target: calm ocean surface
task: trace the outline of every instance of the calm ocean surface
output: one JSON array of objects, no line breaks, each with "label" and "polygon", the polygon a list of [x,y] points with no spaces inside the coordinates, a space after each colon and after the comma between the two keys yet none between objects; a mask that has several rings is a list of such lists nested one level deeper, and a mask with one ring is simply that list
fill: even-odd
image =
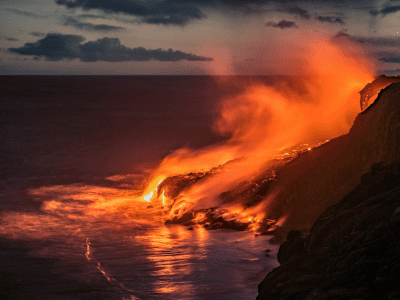
[{"label": "calm ocean surface", "polygon": [[[254,237],[252,233],[226,230],[207,230],[201,227],[165,226],[161,221],[162,213],[147,207],[145,202],[136,200],[138,186],[146,174],[173,150],[186,146],[198,148],[224,140],[212,130],[219,100],[241,90],[239,82],[259,80],[269,83],[280,79],[269,77],[230,77],[222,86],[214,76],[0,76],[1,125],[0,150],[0,298],[9,299],[255,299],[258,285],[268,272],[278,265],[276,258],[277,245],[270,245],[266,236]],[[272,249],[270,257],[265,256],[265,249]]]}]

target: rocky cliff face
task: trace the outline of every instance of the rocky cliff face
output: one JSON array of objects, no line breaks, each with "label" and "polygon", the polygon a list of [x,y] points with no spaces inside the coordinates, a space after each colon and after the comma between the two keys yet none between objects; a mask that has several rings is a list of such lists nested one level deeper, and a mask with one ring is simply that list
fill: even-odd
[{"label": "rocky cliff face", "polygon": [[360,92],[360,99],[361,111],[364,111],[366,109],[374,102],[378,95],[380,91],[392,83],[399,82],[400,82],[400,77],[387,77],[384,75],[382,75],[377,77],[374,81],[366,85]]},{"label": "rocky cliff face", "polygon": [[[308,232],[316,219],[328,207],[339,202],[342,198],[359,184],[361,175],[368,171],[371,165],[378,162],[389,163],[400,159],[400,92],[400,83],[394,83],[380,91],[374,103],[357,116],[349,133],[334,139],[309,151],[298,151],[288,159],[277,162],[271,162],[270,170],[265,170],[265,174],[251,181],[244,182],[234,189],[221,194],[220,198],[223,203],[235,202],[240,203],[245,207],[250,207],[256,205],[270,195],[265,223],[260,228],[263,233],[275,233],[275,241],[284,241],[288,232],[294,229]],[[204,173],[196,173],[176,176],[168,178],[160,185],[159,191],[166,191],[166,197],[174,199],[183,191],[203,179],[212,177],[214,173],[223,172],[225,166],[220,166]],[[209,224],[213,228],[225,227],[244,230],[251,224],[232,224],[232,222],[222,222],[219,215],[213,209],[200,212],[208,216],[196,224]],[[182,216],[173,218],[167,222],[191,225],[198,212],[190,211]],[[371,90],[384,86],[397,78],[378,77],[377,80],[366,86]],[[271,226],[282,217],[287,218],[283,227],[278,227],[275,232],[271,232]]]},{"label": "rocky cliff face", "polygon": [[[387,165],[382,163],[374,164],[369,172],[361,176],[361,183],[338,203],[325,211],[314,224],[309,234],[303,234],[299,231],[289,231],[286,242],[282,244],[279,250],[278,257],[281,266],[269,273],[259,286],[258,300],[275,300],[294,299],[298,300],[365,299],[384,299],[391,300],[400,299],[400,161]],[[393,87],[388,90],[394,92],[399,88]]]},{"label": "rocky cliff face", "polygon": [[268,218],[277,219],[282,216],[288,216],[285,224],[276,235],[277,240],[283,241],[290,230],[297,229],[307,233],[318,216],[328,207],[339,202],[342,198],[359,184],[361,175],[368,171],[371,165],[378,162],[389,163],[400,159],[400,83],[394,83],[380,92],[376,101],[363,112],[358,115],[349,133],[334,139],[327,143],[303,154],[292,160],[276,172],[277,181],[271,189],[280,192],[270,205]]}]

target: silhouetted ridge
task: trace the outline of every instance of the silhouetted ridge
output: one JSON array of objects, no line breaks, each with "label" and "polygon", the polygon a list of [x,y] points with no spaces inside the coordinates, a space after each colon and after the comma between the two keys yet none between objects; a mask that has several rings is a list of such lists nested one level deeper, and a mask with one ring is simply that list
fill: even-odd
[{"label": "silhouetted ridge", "polygon": [[259,286],[259,293],[257,300],[273,300],[294,299],[298,300],[359,299],[400,299],[400,227],[400,160],[389,165],[382,163],[372,165],[371,170],[362,176],[361,183],[338,203],[325,211],[314,224],[309,234],[303,234],[298,231],[288,232],[287,241],[281,245],[278,254],[278,259],[281,265],[268,274]]}]

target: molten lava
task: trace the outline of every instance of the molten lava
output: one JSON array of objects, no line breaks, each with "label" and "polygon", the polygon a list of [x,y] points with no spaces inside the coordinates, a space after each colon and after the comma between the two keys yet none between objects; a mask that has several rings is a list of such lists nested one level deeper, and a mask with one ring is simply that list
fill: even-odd
[{"label": "molten lava", "polygon": [[[233,219],[246,225],[248,229],[255,229],[264,224],[274,224],[274,220],[266,220],[269,198],[264,199],[261,191],[253,202],[242,200],[249,196],[248,191],[260,189],[260,184],[273,179],[271,161],[276,166],[294,157],[303,151],[307,151],[329,139],[347,133],[355,117],[359,111],[358,92],[371,80],[373,67],[360,51],[348,44],[344,46],[323,40],[313,40],[308,43],[309,49],[302,49],[301,71],[311,75],[295,77],[297,81],[281,79],[271,87],[256,81],[241,87],[242,92],[224,99],[219,104],[220,116],[215,122],[214,130],[230,138],[225,142],[198,149],[181,148],[177,150],[165,158],[144,183],[143,199],[152,202],[158,200],[165,206],[166,188],[172,204],[170,215],[170,220],[189,216],[193,223],[207,223],[207,214],[194,212],[217,208],[226,212],[220,215],[216,209],[212,211],[212,216],[226,220]],[[277,223],[285,222],[282,217]],[[227,84],[226,78],[220,84]],[[158,190],[159,186],[163,186],[162,191]]]},{"label": "molten lava", "polygon": [[[158,190],[158,186],[159,186],[161,182],[163,182],[164,179],[160,179],[157,184],[155,188],[153,187],[149,187],[147,188],[152,190],[147,194],[147,195],[143,197],[144,200],[150,202],[150,201],[153,197],[157,191]],[[164,201],[164,196],[163,198],[163,203]]]}]

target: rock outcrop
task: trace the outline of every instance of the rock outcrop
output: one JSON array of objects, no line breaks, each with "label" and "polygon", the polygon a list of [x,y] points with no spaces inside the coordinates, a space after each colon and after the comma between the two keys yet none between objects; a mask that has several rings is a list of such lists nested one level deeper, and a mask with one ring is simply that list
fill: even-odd
[{"label": "rock outcrop", "polygon": [[366,85],[360,92],[360,99],[361,111],[365,110],[374,102],[378,95],[381,90],[385,88],[389,85],[396,82],[400,82],[400,77],[387,77],[384,75],[380,75],[372,82]]},{"label": "rock outcrop", "polygon": [[374,164],[369,172],[362,176],[361,183],[338,203],[325,211],[314,224],[309,234],[303,234],[297,231],[289,232],[286,242],[281,245],[278,256],[281,266],[269,273],[259,286],[259,293],[257,300],[275,300],[294,299],[298,300],[365,299],[384,299],[391,300],[400,299],[400,161],[387,165],[382,163]]},{"label": "rock outcrop", "polygon": [[286,223],[276,234],[276,240],[283,241],[289,231],[295,229],[307,232],[318,217],[328,207],[339,202],[342,198],[359,184],[361,175],[368,171],[371,165],[378,162],[382,162],[387,164],[400,159],[400,83],[394,83],[380,92],[375,102],[364,111],[357,116],[349,133],[336,138],[297,157],[279,169],[276,173],[277,180],[271,190],[280,192],[270,204],[267,217],[276,220],[283,216],[287,217]]},{"label": "rock outcrop", "polygon": [[[379,93],[374,103],[357,116],[348,134],[335,138],[328,142],[310,150],[304,149],[298,149],[286,158],[282,160],[271,161],[271,165],[258,177],[241,183],[233,189],[220,194],[221,203],[236,203],[248,208],[256,205],[268,197],[268,211],[258,233],[275,234],[275,241],[283,242],[289,231],[295,229],[307,233],[316,219],[328,207],[339,202],[342,198],[359,184],[361,175],[368,171],[372,164],[382,162],[387,164],[400,159],[400,101],[400,83],[389,83],[398,79],[381,76],[363,90],[375,90],[385,85],[390,84]],[[225,165],[220,166],[205,172],[174,176],[168,178],[161,183],[158,190],[159,195],[165,192],[165,196],[176,201],[179,195],[194,184],[211,177],[216,173],[223,172],[230,162]],[[221,222],[219,213],[212,209],[205,211],[194,211],[172,217],[168,222],[192,225],[193,219],[197,219],[196,224],[209,224],[212,228],[215,222],[216,229],[220,227],[246,229],[251,224],[234,224],[230,222]],[[276,220],[286,218],[283,226],[274,226]],[[196,217],[198,213],[206,215],[200,223]]]}]

